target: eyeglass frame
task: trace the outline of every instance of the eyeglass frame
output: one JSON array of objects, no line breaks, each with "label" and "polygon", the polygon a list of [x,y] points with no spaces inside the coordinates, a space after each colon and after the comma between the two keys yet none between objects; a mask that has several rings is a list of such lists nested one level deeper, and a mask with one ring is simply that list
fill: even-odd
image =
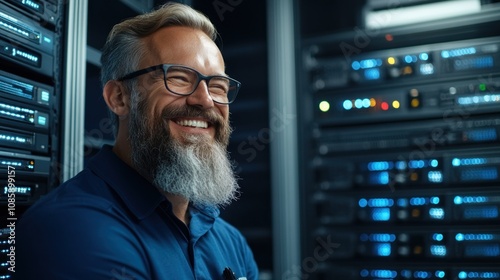
[{"label": "eyeglass frame", "polygon": [[[231,104],[236,98],[242,83],[228,76],[220,75],[203,75],[198,71],[190,67],[178,64],[160,64],[158,65],[152,66],[129,73],[120,78],[116,79],[118,81],[123,81],[135,78],[141,75],[158,70],[163,70],[163,77],[165,88],[169,91],[177,95],[182,96],[188,96],[194,93],[202,80],[206,82],[207,86],[212,78],[224,78],[229,80],[235,82],[236,86],[234,97],[230,101],[226,102],[215,101],[209,91],[210,96],[212,97],[212,101],[219,104],[226,105]],[[190,93],[186,94],[181,94],[170,90],[167,84],[167,78],[166,74],[168,69],[173,66],[185,68],[190,70],[197,74],[197,78],[196,85]]]}]

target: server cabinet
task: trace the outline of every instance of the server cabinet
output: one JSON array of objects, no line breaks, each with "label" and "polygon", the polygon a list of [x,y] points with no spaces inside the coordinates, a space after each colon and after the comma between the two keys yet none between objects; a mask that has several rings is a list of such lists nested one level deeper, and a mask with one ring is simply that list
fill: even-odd
[{"label": "server cabinet", "polygon": [[5,0],[0,3],[0,181],[2,185],[0,195],[1,220],[0,231],[0,279],[15,278],[15,240],[17,219],[21,217],[24,211],[38,199],[60,183],[62,179],[62,172],[66,168],[61,147],[64,140],[61,134],[64,114],[61,105],[65,98],[63,87],[69,83],[65,83],[65,61],[64,56],[66,43],[66,14],[67,8],[66,1],[54,0],[35,0],[31,1]]},{"label": "server cabinet", "polygon": [[302,172],[301,187],[303,217],[301,279],[500,279],[500,136],[500,34],[498,30],[500,10],[494,6],[479,13],[416,24],[375,29],[354,28],[350,31],[307,39],[302,42],[300,110],[303,114],[302,129],[307,132],[302,137],[301,168]]}]

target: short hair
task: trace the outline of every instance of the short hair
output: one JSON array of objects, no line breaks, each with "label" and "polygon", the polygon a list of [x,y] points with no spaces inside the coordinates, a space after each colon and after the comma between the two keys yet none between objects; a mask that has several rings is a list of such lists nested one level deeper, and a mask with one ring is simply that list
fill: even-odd
[{"label": "short hair", "polygon": [[[131,72],[136,71],[142,57],[146,52],[144,43],[141,39],[150,35],[163,27],[176,26],[190,27],[202,31],[214,41],[217,39],[217,32],[215,27],[209,19],[203,14],[186,5],[172,2],[160,6],[156,9],[152,11],[123,21],[115,25],[110,32],[102,51],[101,60],[101,82],[103,86],[109,81],[122,77]],[[118,129],[118,117],[110,110],[110,116],[114,129],[115,137]],[[127,89],[131,90],[131,84]]]}]

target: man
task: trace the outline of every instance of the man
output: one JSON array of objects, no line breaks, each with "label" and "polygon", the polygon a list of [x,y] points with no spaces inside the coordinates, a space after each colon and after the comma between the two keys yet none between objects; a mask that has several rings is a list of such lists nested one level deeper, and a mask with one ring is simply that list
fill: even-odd
[{"label": "man", "polygon": [[118,124],[114,147],[106,146],[88,163],[87,168],[40,200],[23,215],[17,229],[16,276],[20,279],[232,279],[258,279],[258,271],[251,250],[240,233],[219,217],[218,207],[229,204],[237,196],[237,185],[226,151],[230,133],[228,104],[236,97],[240,83],[226,75],[222,56],[214,41],[217,32],[207,18],[189,7],[181,4],[167,4],[153,12],[130,19],[115,26],[110,33],[102,54],[102,67],[103,97]]}]

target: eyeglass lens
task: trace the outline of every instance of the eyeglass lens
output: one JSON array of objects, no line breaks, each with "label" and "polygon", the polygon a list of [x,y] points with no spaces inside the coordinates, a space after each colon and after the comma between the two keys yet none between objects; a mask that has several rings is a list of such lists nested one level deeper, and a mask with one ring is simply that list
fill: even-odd
[{"label": "eyeglass lens", "polygon": [[[191,69],[177,66],[170,66],[165,74],[165,84],[168,90],[179,95],[188,95],[196,90],[200,80],[199,78],[199,74],[195,71]],[[235,96],[237,89],[236,83],[230,79],[222,76],[214,76],[209,79],[207,84],[208,86],[208,90],[213,100],[222,103],[227,103],[232,101]]]}]

